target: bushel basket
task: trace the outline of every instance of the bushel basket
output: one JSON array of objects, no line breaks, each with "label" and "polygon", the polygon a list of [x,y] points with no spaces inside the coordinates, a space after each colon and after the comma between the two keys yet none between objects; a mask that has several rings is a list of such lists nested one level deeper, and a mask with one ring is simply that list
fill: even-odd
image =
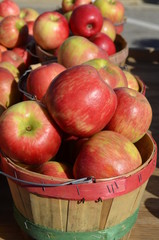
[{"label": "bushel basket", "polygon": [[8,181],[14,204],[14,215],[17,222],[22,229],[35,240],[48,240],[52,239],[57,240],[94,240],[98,239],[103,240],[112,240],[121,239],[125,240],[129,238],[129,233],[136,221],[138,214],[140,202],[149,178],[153,172],[156,165],[157,151],[157,147],[151,134],[147,133],[143,138],[136,143],[136,145],[140,152],[144,163],[136,170],[128,174],[113,178],[105,179],[95,179],[91,177],[75,180],[70,179],[69,181],[64,180],[42,175],[31,171],[17,164],[11,160],[3,156],[1,160],[1,168]]}]

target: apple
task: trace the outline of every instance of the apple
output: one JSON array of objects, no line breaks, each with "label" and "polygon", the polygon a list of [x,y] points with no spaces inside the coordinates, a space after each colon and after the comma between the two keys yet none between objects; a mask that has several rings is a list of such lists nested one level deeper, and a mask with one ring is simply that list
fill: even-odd
[{"label": "apple", "polygon": [[128,83],[128,87],[137,91],[139,91],[140,90],[138,82],[134,75],[129,71],[127,70],[123,70],[124,73],[127,79]]},{"label": "apple", "polygon": [[84,4],[88,4],[92,2],[92,0],[62,0],[62,11],[65,13],[69,11],[72,11],[73,10],[77,7]]},{"label": "apple", "polygon": [[72,136],[83,137],[88,137],[94,134],[102,129],[109,122],[115,111],[117,103],[115,94],[112,88],[109,87],[101,78],[98,72],[94,67],[86,65],[78,65],[67,69],[58,75],[50,84],[44,97],[44,102],[49,112],[52,117],[62,130]]},{"label": "apple", "polygon": [[29,36],[33,36],[33,32],[34,22],[36,21],[27,21],[28,31]]},{"label": "apple", "polygon": [[86,177],[93,176],[97,179],[100,179],[116,177],[131,172],[142,164],[142,159],[140,154],[138,150],[134,144],[128,139],[121,134],[113,131],[108,131],[104,130],[106,131],[101,131],[97,133],[86,141],[83,145],[75,161],[73,168],[73,174],[76,179]]},{"label": "apple", "polygon": [[13,105],[3,112],[0,118],[0,130],[1,134],[0,139],[0,144],[2,152],[7,156],[15,161],[24,163],[29,165],[32,164],[41,164],[49,160],[55,156],[60,146],[61,142],[61,135],[57,127],[53,121],[45,107],[41,104],[35,101],[23,101]]},{"label": "apple", "polygon": [[122,69],[118,66],[111,62],[111,61],[103,59],[93,59],[88,61],[82,64],[87,65],[89,65],[95,68],[99,73],[101,77],[104,81],[105,82],[112,88],[123,87],[127,87],[128,85],[127,79]]},{"label": "apple", "polygon": [[8,51],[4,51],[2,54],[1,61],[8,62],[12,63],[17,69],[18,67],[18,69],[20,73],[20,74],[24,73],[25,69],[26,71],[26,66],[22,57],[16,52],[12,50],[6,50]]},{"label": "apple", "polygon": [[14,67],[16,66],[12,63],[7,61],[1,61],[0,63],[0,67],[7,69],[14,77],[15,81],[18,82],[20,77],[20,73],[17,67]]},{"label": "apple", "polygon": [[31,71],[27,78],[26,83],[26,88],[27,92],[35,96],[37,100],[42,100],[42,99],[46,92],[49,85],[57,75],[66,69],[65,67],[58,63],[54,62],[53,62],[43,65],[42,65],[35,69]]},{"label": "apple", "polygon": [[18,5],[15,1],[9,0],[2,0],[0,3],[0,16],[4,17],[12,15],[14,15],[18,16],[20,13],[20,9]]},{"label": "apple", "polygon": [[17,83],[14,78],[10,71],[2,67],[0,67],[0,101],[3,106],[7,108],[12,105],[20,101],[21,101],[21,93],[19,92]]},{"label": "apple", "polygon": [[98,32],[98,33],[91,37],[90,40],[91,41],[99,47],[103,49],[109,56],[115,54],[116,52],[116,48],[115,44],[111,38],[109,36],[102,32]]},{"label": "apple", "polygon": [[125,13],[125,9],[124,6],[122,2],[117,0],[96,0],[92,3],[101,11],[103,17],[105,17],[109,19],[114,23],[118,23],[123,22],[124,17]]},{"label": "apple", "polygon": [[117,23],[114,23],[114,28],[115,26],[116,32],[117,34],[121,34],[123,32],[124,28],[125,20],[126,22],[125,17],[121,22]]},{"label": "apple", "polygon": [[7,50],[7,48],[1,44],[0,45],[0,49],[1,53]]},{"label": "apple", "polygon": [[28,28],[26,22],[18,16],[7,16],[9,17],[5,17],[1,22],[0,27],[0,44],[1,44],[5,47],[10,49],[16,47],[20,46],[24,46],[26,44],[28,37]]},{"label": "apple", "polygon": [[99,9],[95,6],[91,4],[84,4],[74,9],[72,13],[69,21],[69,25],[73,35],[77,35],[87,37],[91,37],[91,36],[96,34],[101,30],[103,23],[103,18],[101,13]]},{"label": "apple", "polygon": [[21,8],[20,11],[20,15],[19,13],[20,18],[24,19],[26,22],[31,21],[35,21],[38,16],[39,16],[39,12],[36,10],[32,8],[26,7],[25,8]]},{"label": "apple", "polygon": [[71,179],[73,177],[72,175],[72,171],[71,167],[67,164],[63,162],[54,161],[53,159],[53,161],[49,161],[44,163],[41,165],[36,169],[35,168],[36,172],[37,172],[41,174],[57,178]]},{"label": "apple", "polygon": [[37,44],[45,50],[49,50],[57,48],[62,44],[64,40],[68,38],[69,34],[69,27],[68,23],[66,19],[61,13],[54,11],[47,11],[42,13],[41,13],[35,21],[34,24],[33,31],[33,35]]},{"label": "apple", "polygon": [[103,24],[101,30],[101,32],[105,33],[107,35],[111,38],[114,43],[116,36],[116,33],[117,35],[116,29],[113,23],[110,19],[103,17]]},{"label": "apple", "polygon": [[66,19],[68,22],[69,25],[70,18],[73,11],[69,11],[67,12],[66,12],[63,14]]},{"label": "apple", "polygon": [[95,44],[93,43],[88,39],[84,37],[80,36],[71,36],[67,38],[60,47],[58,51],[57,62],[65,66],[67,68],[77,65],[82,64],[82,63],[95,58],[99,58],[108,59],[108,55],[104,50],[100,48]]},{"label": "apple", "polygon": [[0,101],[0,117],[2,114],[6,109],[6,108]]},{"label": "apple", "polygon": [[17,47],[16,47],[11,50],[20,56],[20,58],[22,58],[24,63],[27,69],[33,62],[33,59],[31,54],[30,53],[27,49],[27,48],[23,46],[24,47],[19,47],[21,46]]},{"label": "apple", "polygon": [[127,88],[128,87],[123,87],[121,88],[117,88],[113,90],[115,91],[117,98],[117,103],[118,101],[117,107],[115,113],[108,124],[107,123],[106,129],[114,131],[120,133],[126,137],[131,141],[134,143],[141,139],[149,129],[152,119],[152,109],[150,104],[146,97],[141,93],[133,89]]}]

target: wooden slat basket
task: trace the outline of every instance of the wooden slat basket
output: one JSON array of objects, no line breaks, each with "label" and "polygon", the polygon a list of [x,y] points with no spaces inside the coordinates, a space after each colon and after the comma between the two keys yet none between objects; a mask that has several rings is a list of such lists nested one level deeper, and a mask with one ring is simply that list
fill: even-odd
[{"label": "wooden slat basket", "polygon": [[109,55],[109,60],[115,64],[119,66],[124,66],[129,53],[128,45],[125,39],[119,34],[117,34],[116,37],[115,41],[116,49],[116,53],[110,56]]},{"label": "wooden slat basket", "polygon": [[34,239],[39,240],[51,239],[58,240],[97,240],[95,239],[106,240],[129,239],[130,231],[136,221],[141,199],[148,181],[156,166],[157,152],[157,146],[151,134],[147,133],[143,138],[136,143],[136,145],[140,152],[142,157],[143,163],[139,168],[134,171],[122,176],[108,179],[98,179],[88,178],[75,181],[71,179],[69,182],[65,182],[61,179],[45,176],[31,171],[17,164],[5,157],[1,157],[1,168],[7,178],[15,207],[14,212],[15,218],[20,227],[30,236]]}]

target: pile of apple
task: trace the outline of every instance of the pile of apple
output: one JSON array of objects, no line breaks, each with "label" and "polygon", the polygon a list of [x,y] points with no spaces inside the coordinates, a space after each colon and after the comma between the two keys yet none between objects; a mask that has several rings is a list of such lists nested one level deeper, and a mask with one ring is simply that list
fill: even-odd
[{"label": "pile of apple", "polygon": [[[26,9],[20,10],[16,4],[10,0],[0,1],[0,14],[2,18],[0,25],[1,60],[0,65],[0,102],[1,106],[0,121],[0,149],[3,154],[17,163],[22,163],[39,173],[65,179],[93,176],[97,178],[106,178],[118,176],[134,170],[142,164],[142,158],[135,144],[145,135],[149,128],[152,120],[152,109],[145,95],[140,93],[136,79],[130,72],[123,70],[109,60],[105,50],[95,44],[92,39],[99,34],[103,17],[96,5],[102,1],[96,1],[79,6],[73,5],[74,8],[68,21],[64,15],[57,11],[43,13],[35,16],[34,20],[27,20]],[[26,47],[29,41],[34,41],[39,44],[46,44],[40,46],[46,50],[53,50],[57,55],[57,61],[44,64],[32,69],[26,77],[26,92],[35,96],[36,100],[30,100],[19,91],[18,85],[19,79],[34,62],[32,58],[28,53]],[[84,13],[92,19],[88,14],[94,15],[93,24],[86,28],[78,28],[84,20]],[[29,22],[33,22],[32,31],[28,30]],[[63,1],[63,10],[67,1]],[[130,82],[137,84],[134,88]],[[51,34],[50,26],[55,33]],[[96,15],[101,16],[96,19]],[[7,14],[8,8],[8,16],[2,14]],[[106,3],[111,1],[105,0]]]}]

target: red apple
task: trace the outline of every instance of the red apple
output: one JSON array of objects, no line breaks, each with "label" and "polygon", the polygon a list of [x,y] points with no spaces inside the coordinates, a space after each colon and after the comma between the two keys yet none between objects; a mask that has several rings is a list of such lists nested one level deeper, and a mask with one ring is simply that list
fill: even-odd
[{"label": "red apple", "polygon": [[123,70],[124,73],[127,79],[128,85],[128,87],[137,91],[139,91],[140,90],[139,85],[137,80],[133,74],[127,70]]},{"label": "red apple", "polygon": [[6,108],[0,101],[0,117],[2,114],[6,109]]},{"label": "red apple", "polygon": [[28,37],[28,28],[26,22],[18,16],[8,16],[3,19],[0,24],[0,44],[1,44],[7,48],[11,49],[12,48],[19,46],[23,46],[26,44]]},{"label": "red apple", "polygon": [[20,9],[18,5],[15,1],[9,0],[2,0],[0,3],[0,16],[4,17],[12,15],[14,15],[18,16],[20,13]]},{"label": "red apple", "polygon": [[124,25],[126,20],[124,18],[122,21],[118,23],[114,23],[114,28],[115,26],[116,32],[117,34],[121,34],[122,33],[124,29]]},{"label": "red apple", "polygon": [[10,62],[6,61],[2,61],[1,63],[0,61],[0,67],[7,69],[14,77],[15,81],[18,82],[20,77],[20,73],[17,67],[15,67],[15,65]]},{"label": "red apple", "polygon": [[73,10],[77,7],[84,4],[88,4],[92,2],[91,0],[62,0],[62,11],[65,13]]},{"label": "red apple", "polygon": [[58,75],[50,84],[46,93],[44,97],[44,101],[49,112],[53,118],[63,131],[71,135],[75,136],[84,137],[88,137],[94,134],[99,131],[109,122],[115,111],[117,103],[116,100],[116,96],[112,88],[109,87],[101,78],[96,69],[91,66],[85,65],[79,65],[67,69]]},{"label": "red apple", "polygon": [[103,18],[101,13],[99,9],[95,6],[91,4],[84,4],[74,9],[72,13],[69,21],[69,25],[71,30],[74,35],[84,36],[85,37],[91,37],[91,36],[96,34],[101,30],[103,23]]},{"label": "red apple", "polygon": [[0,51],[3,52],[7,50],[7,48],[0,44]]},{"label": "red apple", "polygon": [[33,32],[34,24],[35,21],[27,21],[28,31],[29,35],[32,36],[33,36]]},{"label": "red apple", "polygon": [[46,92],[49,85],[54,78],[60,73],[66,69],[65,67],[58,63],[54,62],[48,64],[40,66],[37,68],[31,71],[28,77],[27,76],[26,88],[27,92],[35,96],[38,100],[42,100],[43,97]]},{"label": "red apple", "polygon": [[124,6],[122,2],[117,0],[95,0],[93,4],[101,11],[103,17],[105,17],[109,19],[114,23],[118,23],[122,22],[124,18],[125,10]]},{"label": "red apple", "polygon": [[46,162],[39,166],[36,170],[36,172],[37,172],[44,175],[51,176],[56,178],[60,178],[69,179],[73,178],[72,174],[72,170],[70,166],[68,164],[61,162],[53,161],[50,161]]},{"label": "red apple", "polygon": [[92,67],[96,68],[99,73],[101,77],[104,81],[105,82],[112,88],[123,87],[127,87],[128,85],[127,79],[122,69],[118,66],[111,62],[111,61],[103,59],[92,59],[82,64],[93,66]]},{"label": "red apple", "polygon": [[36,19],[39,15],[38,11],[32,8],[27,7],[25,8],[21,8],[20,11],[20,15],[19,13],[20,18],[24,19],[26,22],[31,21],[35,21]]},{"label": "red apple", "polygon": [[116,52],[116,48],[115,44],[111,38],[109,36],[102,32],[98,32],[98,33],[90,38],[90,42],[91,41],[106,52],[109,56],[115,54]]},{"label": "red apple", "polygon": [[108,54],[103,50],[86,38],[81,36],[71,36],[66,39],[60,47],[58,51],[58,55],[57,59],[59,63],[63,65],[67,68],[74,66],[95,58],[99,58],[108,59]]},{"label": "red apple", "polygon": [[141,93],[133,89],[127,88],[128,87],[124,87],[122,88],[118,88],[114,90],[116,94],[118,103],[117,106],[115,113],[108,124],[107,123],[106,129],[115,131],[122,134],[134,143],[136,142],[143,137],[143,136],[148,130],[150,126],[152,119],[152,109],[150,104],[146,97]]},{"label": "red apple", "polygon": [[2,67],[0,67],[0,101],[3,106],[7,108],[12,105],[20,101],[21,101],[21,93],[19,92],[17,83],[14,78],[10,71]]},{"label": "red apple", "polygon": [[20,74],[24,73],[25,69],[26,71],[26,66],[22,57],[17,53],[12,50],[6,50],[8,51],[5,51],[2,53],[2,57],[1,61],[4,62],[9,62],[13,64],[20,72]]},{"label": "red apple", "polygon": [[41,164],[49,160],[56,155],[61,143],[61,136],[56,126],[52,120],[45,107],[35,101],[23,101],[9,107],[6,111],[2,113],[0,120],[0,130],[1,134],[0,139],[0,144],[2,152],[9,157],[14,160],[27,164]]},{"label": "red apple", "polygon": [[140,154],[138,150],[134,144],[128,139],[121,134],[111,131],[102,131],[97,133],[84,143],[83,144],[81,149],[76,159],[73,169],[73,173],[75,178],[79,178],[93,176],[97,179],[101,179],[114,177],[122,175],[134,170],[142,164],[142,159]]},{"label": "red apple", "polygon": [[48,11],[39,15],[39,17],[35,20],[33,30],[33,35],[37,44],[45,50],[49,50],[53,49],[58,48],[69,35],[69,27],[68,23],[66,19],[63,15],[58,12],[54,11]]},{"label": "red apple", "polygon": [[24,63],[27,69],[33,62],[33,59],[31,55],[27,49],[26,47],[16,47],[11,50],[20,56],[20,58],[22,58]]},{"label": "red apple", "polygon": [[107,35],[111,38],[114,43],[116,36],[117,32],[116,34],[116,29],[113,23],[110,19],[104,17],[103,20],[103,24],[101,30],[101,32],[105,33]]}]

